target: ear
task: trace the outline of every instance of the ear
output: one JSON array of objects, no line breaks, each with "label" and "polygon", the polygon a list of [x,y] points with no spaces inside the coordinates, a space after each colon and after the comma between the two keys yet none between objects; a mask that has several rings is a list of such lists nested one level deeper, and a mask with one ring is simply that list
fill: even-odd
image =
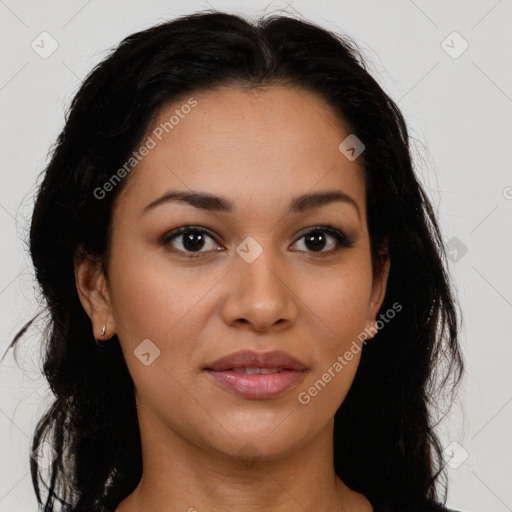
[{"label": "ear", "polygon": [[368,310],[367,327],[373,332],[376,322],[376,316],[383,302],[386,293],[388,276],[389,276],[391,262],[388,251],[388,241],[387,238],[381,253],[384,260],[380,274],[374,277],[372,287],[371,295]]},{"label": "ear", "polygon": [[[105,340],[111,338],[115,332],[115,327],[109,291],[101,262],[88,254],[80,247],[75,255],[74,261],[75,281],[78,294],[81,303],[85,311],[91,320],[93,333],[95,338]],[[105,326],[105,333],[102,335],[103,326]]]}]

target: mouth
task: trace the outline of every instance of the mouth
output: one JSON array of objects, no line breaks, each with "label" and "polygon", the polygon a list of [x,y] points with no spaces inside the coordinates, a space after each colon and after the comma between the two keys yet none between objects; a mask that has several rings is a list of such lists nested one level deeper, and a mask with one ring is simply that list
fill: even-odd
[{"label": "mouth", "polygon": [[267,368],[261,367],[263,368],[256,367],[250,368],[244,367],[238,368],[233,368],[229,370],[233,371],[237,373],[249,375],[259,374],[268,375],[266,374],[280,373],[285,369],[281,368]]},{"label": "mouth", "polygon": [[209,364],[203,369],[212,380],[226,390],[241,397],[248,399],[269,399],[277,397],[296,386],[302,378],[307,369],[305,365],[291,355],[281,351],[263,352],[258,352],[247,350],[243,350],[223,357]]},{"label": "mouth", "polygon": [[295,370],[279,368],[236,368],[218,371],[209,369],[205,369],[208,375],[219,385],[238,396],[248,399],[257,399],[261,400],[274,398],[280,396],[294,387],[298,384],[305,372],[304,370]]}]

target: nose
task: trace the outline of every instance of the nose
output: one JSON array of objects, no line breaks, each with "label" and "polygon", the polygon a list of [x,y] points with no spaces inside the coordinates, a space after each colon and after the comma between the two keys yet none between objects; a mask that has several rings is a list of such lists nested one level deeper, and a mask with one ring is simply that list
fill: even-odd
[{"label": "nose", "polygon": [[222,315],[224,322],[228,325],[245,324],[254,331],[261,332],[274,329],[285,329],[294,323],[298,314],[297,302],[298,298],[293,291],[294,279],[290,271],[274,257],[270,250],[264,250],[255,260],[250,263],[237,255],[228,276],[226,296],[222,306]]}]

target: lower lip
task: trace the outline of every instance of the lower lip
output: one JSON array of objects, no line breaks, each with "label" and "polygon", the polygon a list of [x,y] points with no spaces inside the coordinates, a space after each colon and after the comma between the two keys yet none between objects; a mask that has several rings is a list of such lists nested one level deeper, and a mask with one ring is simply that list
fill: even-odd
[{"label": "lower lip", "polygon": [[252,399],[268,399],[276,397],[287,391],[296,385],[302,376],[304,372],[295,370],[284,370],[278,373],[268,374],[255,374],[249,375],[235,372],[231,370],[221,371],[205,370],[215,381],[243,398]]}]

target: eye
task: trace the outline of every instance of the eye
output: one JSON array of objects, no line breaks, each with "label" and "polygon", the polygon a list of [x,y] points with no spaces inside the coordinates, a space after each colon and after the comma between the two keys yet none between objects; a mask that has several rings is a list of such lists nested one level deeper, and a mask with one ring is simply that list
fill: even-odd
[{"label": "eye", "polygon": [[[165,246],[171,246],[175,252],[184,253],[190,258],[198,257],[202,253],[224,250],[215,242],[215,237],[204,228],[192,226],[183,226],[165,235],[159,242]],[[353,247],[353,240],[345,235],[342,231],[331,226],[318,226],[304,233],[299,239],[299,241],[304,239],[304,243],[309,252],[317,253],[322,256],[327,256],[335,253],[343,247]],[[212,248],[203,251],[208,239],[212,240],[215,243]],[[331,241],[330,248],[324,251],[326,244],[330,237]],[[197,257],[192,253],[198,253]],[[182,247],[175,247],[180,244]]]},{"label": "eye", "polygon": [[[304,245],[312,251],[321,254],[322,256],[334,254],[343,247],[353,247],[353,240],[348,237],[338,229],[331,226],[317,226],[303,235],[299,240],[304,240]],[[329,238],[334,239],[334,242],[331,242],[329,250],[322,251],[325,247]]]},{"label": "eye", "polygon": [[[205,246],[207,238],[215,241],[214,237],[205,229],[203,228],[191,226],[183,226],[165,235],[160,241],[162,245],[173,245],[175,249],[177,247],[173,244],[176,239],[184,249],[178,248],[176,252],[193,253],[209,252],[208,250],[204,251],[200,250]],[[198,256],[186,256],[194,258]]]}]

